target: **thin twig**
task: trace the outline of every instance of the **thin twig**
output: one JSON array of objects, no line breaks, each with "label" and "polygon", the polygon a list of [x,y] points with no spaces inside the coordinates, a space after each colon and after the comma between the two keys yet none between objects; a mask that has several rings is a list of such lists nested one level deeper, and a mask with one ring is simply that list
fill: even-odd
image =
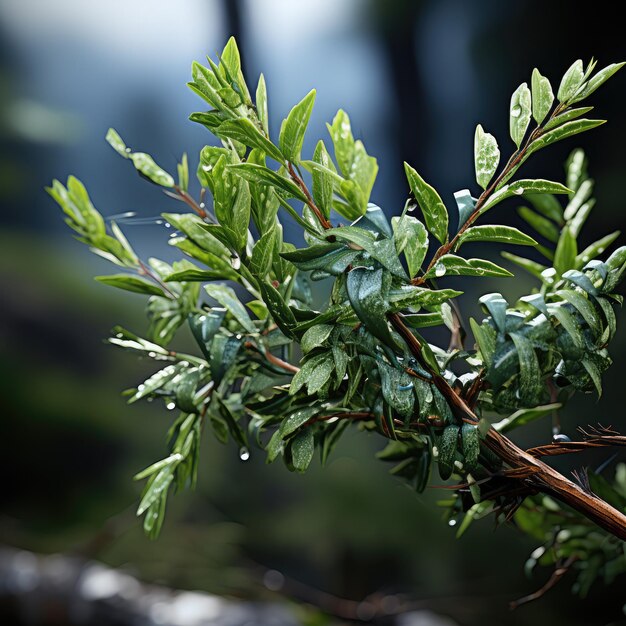
[{"label": "thin twig", "polygon": [[515,601],[510,602],[509,606],[512,611],[524,604],[531,602],[540,598],[548,591],[554,587],[567,573],[578,558],[577,556],[572,555],[560,566],[555,569],[550,578],[540,589],[535,592],[521,598]]}]

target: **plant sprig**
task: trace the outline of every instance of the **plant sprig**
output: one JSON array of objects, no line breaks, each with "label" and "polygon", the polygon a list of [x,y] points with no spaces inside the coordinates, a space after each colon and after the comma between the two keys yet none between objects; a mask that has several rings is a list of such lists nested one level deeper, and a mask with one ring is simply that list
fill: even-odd
[{"label": "plant sprig", "polygon": [[[105,284],[149,296],[147,338],[116,327],[111,343],[161,363],[157,372],[129,392],[129,402],[158,398],[178,414],[169,432],[169,454],[135,476],[146,482],[138,511],[150,536],[156,536],[163,522],[169,489],[196,484],[202,432],[210,429],[219,441],[234,440],[244,461],[255,447],[266,451],[268,462],[281,457],[290,470],[305,471],[317,450],[323,464],[348,426],[374,432],[390,441],[379,457],[396,464],[392,472],[420,492],[427,486],[433,466],[454,494],[447,503],[447,517],[461,535],[473,520],[494,512],[499,521],[513,521],[533,535],[597,524],[599,541],[618,542],[626,536],[625,508],[610,486],[599,472],[576,484],[544,463],[537,451],[559,448],[558,442],[541,442],[529,451],[516,446],[507,433],[552,414],[578,392],[602,392],[602,374],[611,363],[607,349],[616,331],[615,290],[626,268],[626,248],[619,248],[603,261],[599,259],[619,235],[615,232],[579,250],[582,228],[594,206],[593,187],[582,151],[573,151],[566,166],[565,184],[541,179],[513,179],[521,166],[535,151],[604,123],[584,117],[592,108],[578,105],[624,65],[615,63],[595,73],[595,63],[575,62],[563,76],[555,98],[549,80],[534,69],[530,88],[523,82],[510,98],[510,133],[516,149],[501,168],[498,140],[478,125],[474,145],[476,181],[482,191],[476,199],[468,188],[455,193],[458,229],[450,233],[450,214],[439,193],[408,164],[404,165],[411,193],[401,214],[390,219],[370,199],[379,165],[353,133],[348,115],[341,109],[328,127],[333,154],[320,139],[310,160],[301,155],[315,99],[314,89],[290,110],[274,142],[269,126],[267,87],[261,75],[253,98],[244,78],[236,42],[230,39],[217,62],[193,63],[191,87],[211,108],[190,115],[221,142],[202,148],[196,174],[201,188],[196,200],[190,189],[188,160],[184,154],[174,177],[143,152],[133,152],[113,129],[106,135],[110,145],[144,177],[191,211],[162,216],[179,233],[169,241],[187,257],[171,265],[157,259],[140,260],[118,226],[103,219],[80,182],[70,176],[67,187],[55,180],[50,190],[82,242],[128,272],[99,278]],[[498,292],[480,297],[486,319],[470,321],[475,347],[463,348],[464,323],[456,301],[463,293],[437,284],[449,276],[508,278],[512,272],[488,259],[464,257],[465,246],[478,241],[532,247],[546,259],[543,263],[504,251],[504,257],[538,278],[538,288],[510,303]],[[518,213],[529,224],[528,232],[499,223],[476,225],[478,218],[510,198],[526,201]],[[559,559],[576,555],[571,567],[599,549],[590,537],[583,551],[560,534]],[[188,325],[197,344],[198,355],[183,355],[169,346],[182,326]],[[283,215],[299,224],[308,245],[299,249],[283,239]],[[313,301],[310,281],[332,280],[329,302],[319,308]],[[453,338],[448,348],[431,344],[425,336],[435,326],[448,326]],[[621,567],[619,553],[607,551],[595,574]],[[597,432],[598,445],[622,445],[619,433]],[[581,569],[581,593],[587,589],[588,573]],[[589,442],[564,446],[576,451],[589,446]],[[430,237],[440,243],[429,258]],[[412,214],[419,206],[423,220]]]}]

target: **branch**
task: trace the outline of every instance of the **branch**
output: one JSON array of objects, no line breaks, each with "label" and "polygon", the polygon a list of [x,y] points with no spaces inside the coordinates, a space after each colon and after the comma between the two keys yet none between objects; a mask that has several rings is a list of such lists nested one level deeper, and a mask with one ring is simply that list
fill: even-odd
[{"label": "branch", "polygon": [[[567,108],[562,105],[558,105],[546,120],[543,125],[537,127],[532,131],[523,147],[515,152],[513,154],[499,175],[491,184],[480,196],[477,201],[473,212],[450,241],[441,245],[432,258],[424,274],[428,273],[442,256],[453,250],[461,235],[475,222],[479,215],[481,209],[493,192],[497,190],[501,183],[510,175],[511,171],[523,161],[530,146],[543,132],[544,126],[551,120]],[[412,284],[416,285],[420,285],[426,282],[421,276],[413,279]]]},{"label": "branch", "polygon": [[331,229],[332,225],[317,206],[314,201],[306,185],[302,179],[297,173],[291,162],[288,162],[288,170],[292,179],[299,187],[307,198],[306,203],[316,216],[321,226],[325,229]]},{"label": "branch", "polygon": [[542,446],[535,447],[527,450],[527,453],[535,457],[548,456],[553,456],[578,452],[592,448],[612,446],[622,447],[626,447],[626,436],[615,434],[603,435],[594,436],[583,441],[558,441]]},{"label": "branch", "polygon": [[510,602],[509,607],[512,611],[524,604],[531,602],[540,598],[557,584],[567,573],[579,557],[572,555],[567,559],[563,565],[556,568],[549,579],[540,589],[533,593],[523,597],[515,601]]},{"label": "branch", "polygon": [[[552,496],[571,507],[608,532],[621,539],[626,541],[626,515],[595,495],[588,493],[578,485],[539,459],[518,447],[510,440],[490,427],[483,442],[487,447],[512,468],[519,468],[528,473],[528,477],[523,479],[527,486]],[[440,374],[431,370],[423,357],[421,343],[404,323],[400,314],[394,313],[389,316],[391,323],[406,342],[411,352],[420,363],[433,374],[433,383],[442,394],[458,419],[471,423],[476,423],[480,420],[463,398],[457,395]],[[616,435],[606,435],[612,437]]]}]

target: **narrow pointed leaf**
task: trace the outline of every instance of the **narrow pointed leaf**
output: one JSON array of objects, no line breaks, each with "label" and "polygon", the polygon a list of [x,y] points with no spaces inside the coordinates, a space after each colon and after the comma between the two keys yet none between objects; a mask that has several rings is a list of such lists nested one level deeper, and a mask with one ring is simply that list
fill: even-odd
[{"label": "narrow pointed leaf", "polygon": [[293,107],[288,116],[284,121],[281,127],[279,139],[279,143],[280,149],[287,159],[293,162],[299,162],[304,139],[305,132],[308,124],[315,100],[316,92],[313,88],[298,104]]},{"label": "narrow pointed leaf", "polygon": [[523,245],[535,246],[537,243],[533,238],[513,227],[500,225],[482,225],[469,228],[460,236],[457,248],[464,243],[476,241],[484,241]]},{"label": "narrow pointed leaf", "polygon": [[406,161],[404,164],[406,174],[411,190],[417,201],[422,211],[427,229],[434,235],[437,240],[443,243],[448,239],[448,212],[441,198],[435,189],[424,181],[421,177]]}]

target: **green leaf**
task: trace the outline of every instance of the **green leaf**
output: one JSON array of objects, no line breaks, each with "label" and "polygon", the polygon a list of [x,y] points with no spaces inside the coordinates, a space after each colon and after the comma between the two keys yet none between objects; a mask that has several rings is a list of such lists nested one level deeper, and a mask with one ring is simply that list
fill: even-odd
[{"label": "green leaf", "polygon": [[481,325],[476,322],[473,318],[470,318],[470,327],[483,361],[488,368],[491,367],[496,346],[496,331],[490,326],[485,324]]},{"label": "green leaf", "polygon": [[503,186],[490,196],[489,200],[480,208],[479,214],[483,214],[505,199],[515,196],[522,196],[528,194],[546,193],[553,194],[566,194],[572,191],[560,183],[539,179],[522,179]]},{"label": "green leaf", "polygon": [[536,211],[545,217],[555,222],[556,224],[563,225],[564,221],[563,216],[563,209],[557,198],[553,194],[540,193],[536,194],[526,194],[526,199],[530,201]]},{"label": "green leaf", "polygon": [[332,325],[324,324],[319,324],[312,327],[305,332],[301,340],[301,344],[302,352],[305,354],[315,349],[323,346],[330,335],[334,327]]},{"label": "green leaf", "polygon": [[303,144],[305,132],[308,124],[315,100],[316,92],[314,88],[296,105],[293,107],[288,116],[282,123],[279,138],[279,144],[281,151],[289,161],[296,163],[300,160],[300,156]]},{"label": "green leaf", "polygon": [[572,305],[580,314],[593,332],[596,337],[600,335],[602,331],[602,323],[595,307],[588,299],[579,292],[568,289],[557,290],[556,294]]},{"label": "green leaf", "polygon": [[417,219],[411,216],[403,215],[402,217],[392,217],[392,225],[396,249],[398,254],[404,253],[406,259],[410,277],[412,278],[419,272],[428,249],[428,234],[424,225]]},{"label": "green leaf", "polygon": [[293,338],[293,330],[297,322],[290,308],[278,291],[270,283],[262,282],[259,286],[263,300],[268,308],[270,314],[277,325],[286,336]]},{"label": "green leaf", "polygon": [[264,166],[248,163],[227,165],[229,171],[241,177],[250,182],[263,184],[272,186],[285,192],[291,197],[306,202],[307,198],[299,187],[290,180],[276,172]]},{"label": "green leaf", "polygon": [[590,79],[588,81],[585,87],[573,98],[572,102],[577,102],[582,100],[587,97],[601,86],[605,82],[626,64],[622,62],[620,63],[613,63],[599,71]]},{"label": "green leaf", "polygon": [[271,269],[273,261],[277,251],[277,229],[275,228],[266,233],[258,239],[253,248],[252,255],[250,261],[250,268],[252,272],[262,277],[266,275]]},{"label": "green leaf", "polygon": [[576,256],[576,266],[579,267],[596,258],[600,255],[619,237],[621,231],[615,231],[612,233],[605,236],[591,244]]},{"label": "green leaf", "polygon": [[575,268],[576,258],[578,252],[576,238],[569,227],[565,227],[562,231],[555,251],[554,267],[558,274],[561,275],[568,270]]},{"label": "green leaf", "polygon": [[110,127],[106,135],[106,139],[114,150],[126,159],[131,159],[136,170],[155,183],[164,187],[173,187],[175,183],[173,178],[163,169],[157,165],[152,157],[144,152],[131,152],[115,129]]},{"label": "green leaf", "polygon": [[532,110],[535,121],[540,125],[551,110],[554,100],[554,96],[550,82],[546,77],[542,76],[536,67],[532,73],[531,85],[532,89]]},{"label": "green leaf", "polygon": [[349,179],[354,158],[355,143],[351,128],[349,117],[343,110],[339,110],[336,115],[331,125],[327,125],[334,147],[335,157],[340,170],[345,177]]},{"label": "green leaf", "polygon": [[281,451],[284,439],[297,430],[318,413],[319,409],[316,407],[305,407],[293,412],[282,421],[279,428],[273,435],[268,444],[266,449],[268,454],[268,462],[272,462],[278,455]]},{"label": "green leaf", "polygon": [[114,274],[116,275],[100,276],[95,277],[96,280],[104,284],[124,290],[147,295],[166,296],[161,287],[146,279],[136,276],[124,274]]},{"label": "green leaf", "polygon": [[406,274],[398,258],[395,246],[391,239],[376,239],[373,233],[365,229],[354,226],[347,226],[342,228],[329,229],[325,231],[327,237],[332,236],[350,243],[353,249],[362,249],[366,251],[375,259],[397,277],[402,279],[406,279]]},{"label": "green leaf", "polygon": [[285,157],[281,151],[260,131],[256,125],[246,118],[238,118],[223,122],[216,130],[216,134],[220,137],[230,138],[240,142],[252,148],[258,149],[277,161],[283,164]]},{"label": "green leaf", "polygon": [[169,365],[154,374],[146,380],[138,387],[136,392],[128,401],[129,404],[133,403],[153,393],[157,390],[160,389],[175,377],[179,371],[179,367],[173,365]]},{"label": "green leaf", "polygon": [[130,157],[136,169],[142,174],[158,185],[169,188],[174,187],[175,182],[171,175],[157,165],[151,156],[145,153],[136,152],[131,154]]},{"label": "green leaf", "polygon": [[531,93],[527,83],[522,83],[513,94],[511,100],[509,118],[510,135],[517,148],[519,149],[526,133],[531,117],[531,101],[532,103]]},{"label": "green leaf", "polygon": [[408,285],[403,285],[398,288],[390,290],[388,295],[388,299],[393,311],[400,310],[406,308],[434,307],[448,300],[462,295],[463,292],[450,289],[443,289],[439,290]]},{"label": "green leaf", "polygon": [[244,307],[239,300],[234,290],[225,285],[215,284],[205,285],[205,289],[208,295],[229,311],[242,327],[249,333],[255,333],[257,330]]},{"label": "green leaf", "polygon": [[181,161],[177,166],[178,180],[178,185],[181,190],[188,191],[189,177],[188,159],[186,153],[183,153]]},{"label": "green leaf", "polygon": [[548,415],[559,409],[562,406],[559,402],[527,409],[519,409],[509,416],[494,424],[493,428],[499,432],[504,433],[532,422]]},{"label": "green leaf", "polygon": [[464,467],[470,471],[476,468],[480,451],[480,443],[479,430],[474,424],[464,423],[461,428],[461,444],[464,460]]},{"label": "green leaf", "polygon": [[334,178],[327,170],[335,171],[335,167],[330,157],[322,140],[320,140],[317,145],[313,157],[313,161],[325,169],[320,169],[314,168],[312,171],[312,189],[314,201],[326,218],[329,218],[333,203]]},{"label": "green leaf", "polygon": [[555,128],[569,121],[574,120],[591,111],[595,107],[589,106],[588,107],[570,108],[556,116],[548,120],[544,126],[544,132]]},{"label": "green leaf", "polygon": [[597,127],[605,123],[607,120],[580,119],[576,119],[565,123],[558,127],[544,133],[531,143],[526,154],[527,156],[541,149],[558,141],[580,133]]},{"label": "green leaf", "polygon": [[534,230],[554,244],[558,241],[560,233],[559,229],[553,222],[538,214],[534,211],[527,207],[523,206],[518,208],[518,213]]},{"label": "green leaf", "polygon": [[312,429],[308,428],[303,430],[294,437],[291,444],[292,463],[297,472],[305,472],[313,459],[314,451],[314,437]]},{"label": "green leaf", "polygon": [[542,272],[546,270],[547,267],[529,259],[515,255],[505,251],[500,254],[508,260],[514,263],[528,272],[543,282]]},{"label": "green leaf", "polygon": [[334,360],[331,353],[325,351],[325,353],[314,356],[305,362],[300,369],[294,376],[290,386],[289,393],[293,395],[299,391],[303,386],[307,386],[307,394],[312,395],[319,391],[328,381],[334,369]]},{"label": "green leaf", "polygon": [[434,267],[425,274],[423,278],[440,278],[447,275],[486,276],[509,277],[513,275],[507,270],[489,261],[481,259],[467,259],[451,254],[445,254],[437,262]]},{"label": "green leaf", "polygon": [[176,466],[183,460],[183,456],[179,453],[175,453],[153,464],[136,474],[133,478],[133,480],[142,480],[170,465]]},{"label": "green leaf", "polygon": [[391,281],[391,275],[383,269],[373,270],[359,267],[351,270],[347,275],[346,286],[348,297],[353,308],[358,317],[368,330],[379,339],[388,345],[393,346],[394,344],[387,322],[387,314],[389,307],[387,297]]},{"label": "green leaf", "polygon": [[377,160],[373,157],[368,155],[362,142],[358,139],[354,145],[354,158],[351,169],[349,178],[356,183],[361,190],[364,200],[361,206],[359,207],[361,214],[365,213],[369,199],[378,171]]},{"label": "green leaf", "polygon": [[585,339],[581,328],[573,315],[567,309],[562,306],[554,305],[549,305],[549,311],[559,322],[565,330],[571,337],[575,346],[583,350],[585,346]]},{"label": "green leaf", "polygon": [[438,462],[438,468],[441,479],[446,480],[450,477],[454,469],[454,459],[457,448],[459,433],[459,426],[453,425],[448,425],[444,430],[439,440],[438,451],[439,453],[437,458]]},{"label": "green leaf", "polygon": [[515,345],[519,361],[520,375],[518,388],[520,400],[522,404],[527,406],[536,405],[540,397],[543,388],[541,376],[541,369],[532,343],[530,339],[520,333],[510,333],[510,337]]},{"label": "green leaf", "polygon": [[382,389],[382,393],[385,400],[401,417],[408,419],[414,414],[415,398],[413,387],[412,377],[402,370],[392,367],[382,362],[378,364],[378,369],[381,377]]},{"label": "green leaf", "polygon": [[448,240],[448,212],[439,195],[434,188],[427,184],[413,168],[406,162],[404,164],[406,174],[411,190],[417,201],[422,211],[426,226],[436,239],[442,243]]},{"label": "green leaf", "polygon": [[255,98],[257,114],[266,135],[269,136],[269,120],[267,98],[267,92],[265,80],[263,74],[261,74],[258,83]]},{"label": "green leaf", "polygon": [[537,243],[534,239],[524,233],[513,227],[501,225],[484,225],[467,228],[458,239],[457,249],[464,243],[478,241],[482,241],[497,242],[511,244],[535,246]]},{"label": "green leaf", "polygon": [[557,94],[558,100],[562,103],[567,103],[572,100],[583,83],[585,75],[583,67],[583,62],[579,59],[570,66],[562,78]]},{"label": "green leaf", "polygon": [[141,515],[145,512],[158,500],[165,497],[170,485],[174,478],[173,472],[174,468],[173,464],[168,464],[160,470],[151,483],[139,504],[137,511],[137,516]]},{"label": "green leaf", "polygon": [[109,128],[106,135],[105,139],[118,154],[125,158],[130,158],[130,151],[120,136],[115,129]]},{"label": "green leaf", "polygon": [[496,139],[493,135],[484,132],[483,127],[479,124],[476,128],[474,142],[474,153],[476,180],[480,187],[486,189],[494,175],[499,164],[500,158],[500,153]]}]

